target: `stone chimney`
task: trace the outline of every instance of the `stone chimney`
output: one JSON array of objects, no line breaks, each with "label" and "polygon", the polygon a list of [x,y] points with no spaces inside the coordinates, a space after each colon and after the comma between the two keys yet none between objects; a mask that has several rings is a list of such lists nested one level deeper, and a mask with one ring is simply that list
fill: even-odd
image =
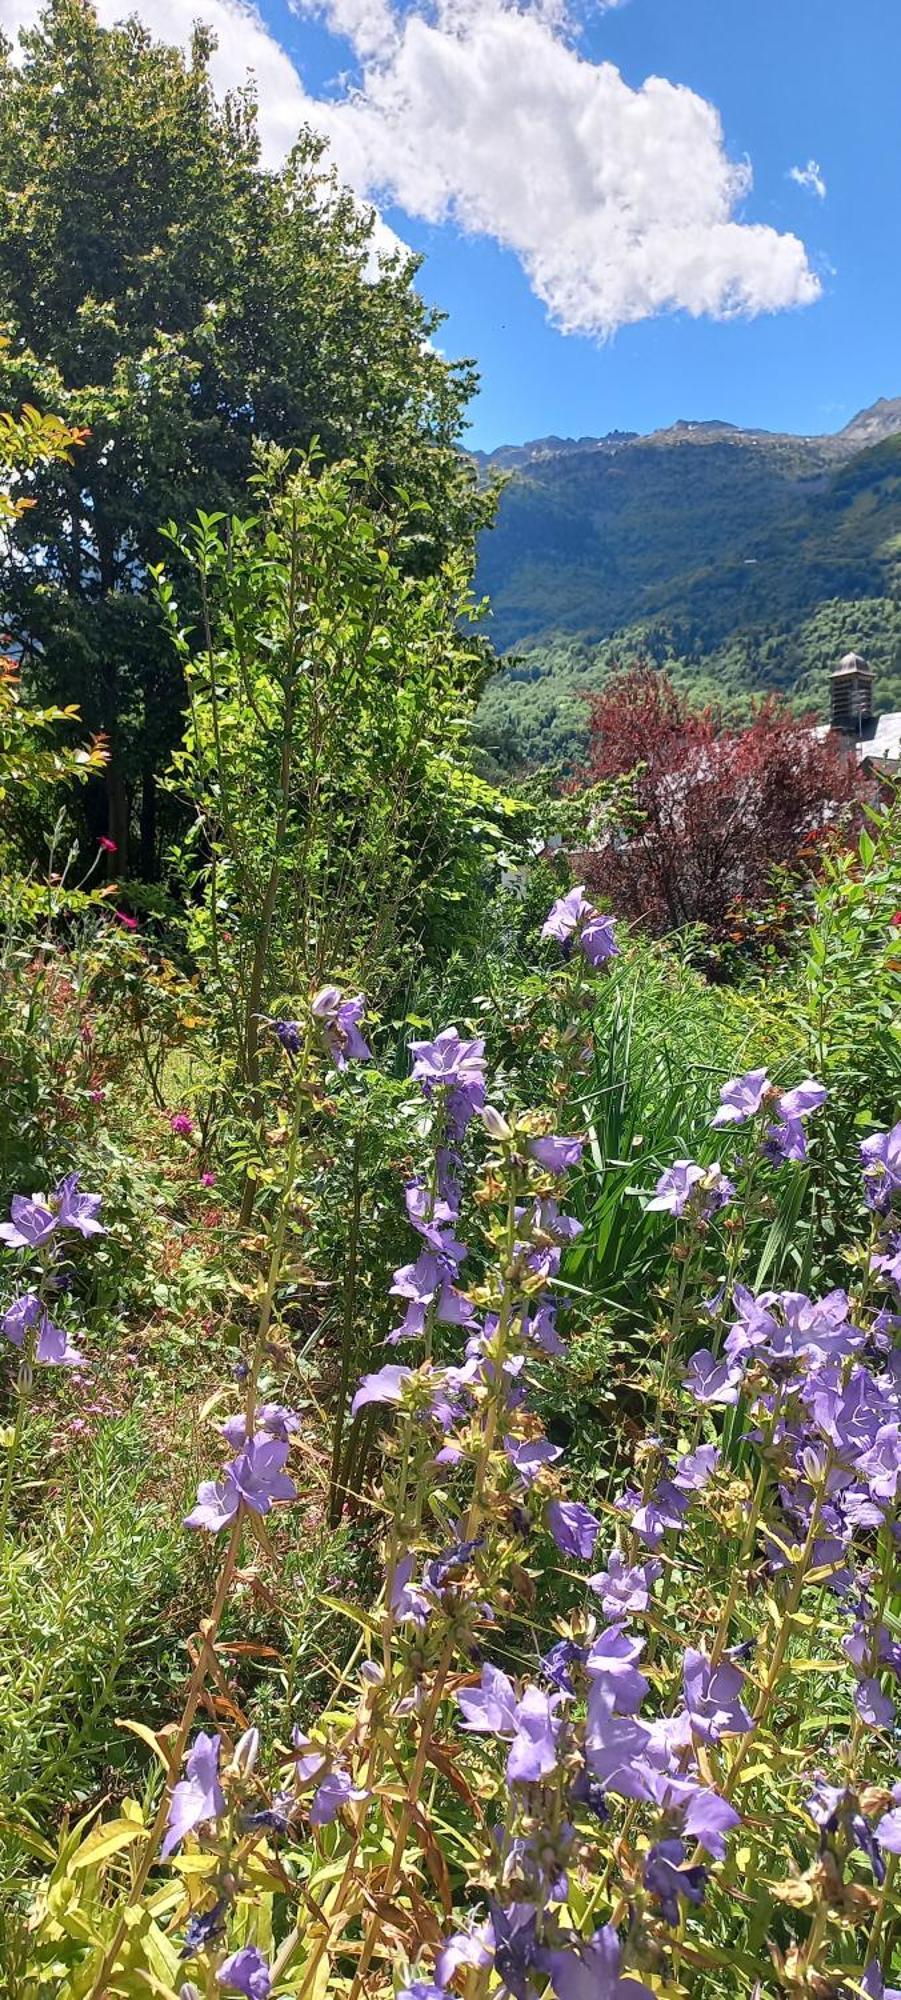
[{"label": "stone chimney", "polygon": [[832,672],[830,682],[830,719],[832,728],[848,733],[860,734],[864,725],[873,720],[873,673],[864,658],[855,652],[846,655]]}]

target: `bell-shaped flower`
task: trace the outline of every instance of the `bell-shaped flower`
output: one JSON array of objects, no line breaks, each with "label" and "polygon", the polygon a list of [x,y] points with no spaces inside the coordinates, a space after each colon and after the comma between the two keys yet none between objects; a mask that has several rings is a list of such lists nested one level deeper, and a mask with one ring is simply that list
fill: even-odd
[{"label": "bell-shaped flower", "polygon": [[218,1819],[225,1812],[226,1806],[218,1775],[219,1769],[220,1742],[218,1736],[199,1732],[186,1759],[186,1776],[174,1786],[170,1803],[166,1830],[160,1851],[163,1858],[167,1857],[190,1831],[202,1824]]}]

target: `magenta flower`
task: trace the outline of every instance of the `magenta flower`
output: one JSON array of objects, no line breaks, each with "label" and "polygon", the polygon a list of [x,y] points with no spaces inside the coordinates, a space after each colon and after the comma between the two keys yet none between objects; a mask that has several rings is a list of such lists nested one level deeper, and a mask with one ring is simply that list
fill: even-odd
[{"label": "magenta flower", "polygon": [[770,1087],[766,1069],[759,1069],[729,1080],[722,1088],[719,1107],[711,1122],[714,1129],[731,1124],[742,1124],[757,1114]]},{"label": "magenta flower", "polygon": [[170,1803],[166,1832],[160,1851],[163,1858],[167,1857],[189,1832],[202,1824],[219,1818],[226,1810],[225,1799],[218,1779],[220,1744],[218,1736],[199,1732],[186,1760],[186,1777],[174,1786]]},{"label": "magenta flower", "polygon": [[233,1521],[242,1503],[253,1512],[265,1516],[275,1501],[292,1501],[296,1496],[295,1484],[283,1473],[289,1447],[287,1443],[270,1439],[261,1434],[248,1441],[241,1452],[225,1469],[221,1480],[200,1482],[196,1506],[186,1518],[185,1525],[202,1528],[215,1533]]},{"label": "magenta flower", "polygon": [[244,1946],[224,1961],[217,1971],[217,1983],[231,1991],[239,1993],[247,2000],[267,2000],[271,1989],[272,1977],[267,1961],[255,1946]]},{"label": "magenta flower", "polygon": [[118,851],[116,842],[106,836],[100,836],[98,839],[98,847],[104,852],[110,854],[114,854]]},{"label": "magenta flower", "polygon": [[191,1116],[182,1110],[173,1114],[169,1119],[170,1128],[175,1135],[187,1138],[191,1136],[194,1130],[194,1124]]}]

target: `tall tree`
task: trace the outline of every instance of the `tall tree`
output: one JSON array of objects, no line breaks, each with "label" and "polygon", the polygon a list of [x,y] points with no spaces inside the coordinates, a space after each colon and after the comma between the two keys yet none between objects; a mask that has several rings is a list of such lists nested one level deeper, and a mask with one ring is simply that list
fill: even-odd
[{"label": "tall tree", "polygon": [[7,612],[30,677],[51,698],[77,701],[86,724],[110,737],[106,829],[126,856],[133,800],[140,800],[142,866],[150,873],[156,845],[156,776],[179,735],[183,688],[149,588],[148,568],[161,557],[160,525],[187,522],[199,506],[244,511],[253,437],[304,448],[317,439],[328,460],[373,449],[377,484],[395,506],[400,492],[423,509],[414,562],[428,573],[453,549],[470,548],[486,506],[456,445],[474,378],[469,364],[446,364],[431,340],[440,321],[415,292],[413,259],[374,260],[371,224],[325,166],[321,141],[306,131],[280,172],[263,170],[251,87],[218,104],[209,79],[210,35],[198,29],[189,58],[155,41],[135,19],[105,31],[85,0],[51,0],[35,30],[22,36],[19,60],[0,38],[0,328],[10,339],[0,356],[0,404],[33,402],[91,433],[72,467],[48,464],[34,477],[34,505],[13,528]]}]

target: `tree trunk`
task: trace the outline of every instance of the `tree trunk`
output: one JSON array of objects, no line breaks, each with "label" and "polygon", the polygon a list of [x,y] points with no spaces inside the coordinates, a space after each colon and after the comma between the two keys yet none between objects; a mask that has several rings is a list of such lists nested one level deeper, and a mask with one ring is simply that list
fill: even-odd
[{"label": "tree trunk", "polygon": [[107,824],[107,836],[115,845],[115,872],[120,876],[127,874],[129,855],[129,804],[126,786],[119,766],[115,747],[111,745],[109,762],[106,768]]},{"label": "tree trunk", "polygon": [[140,871],[142,879],[149,882],[157,880],[157,849],[158,793],[156,775],[149,769],[143,773],[141,793],[140,820]]}]

